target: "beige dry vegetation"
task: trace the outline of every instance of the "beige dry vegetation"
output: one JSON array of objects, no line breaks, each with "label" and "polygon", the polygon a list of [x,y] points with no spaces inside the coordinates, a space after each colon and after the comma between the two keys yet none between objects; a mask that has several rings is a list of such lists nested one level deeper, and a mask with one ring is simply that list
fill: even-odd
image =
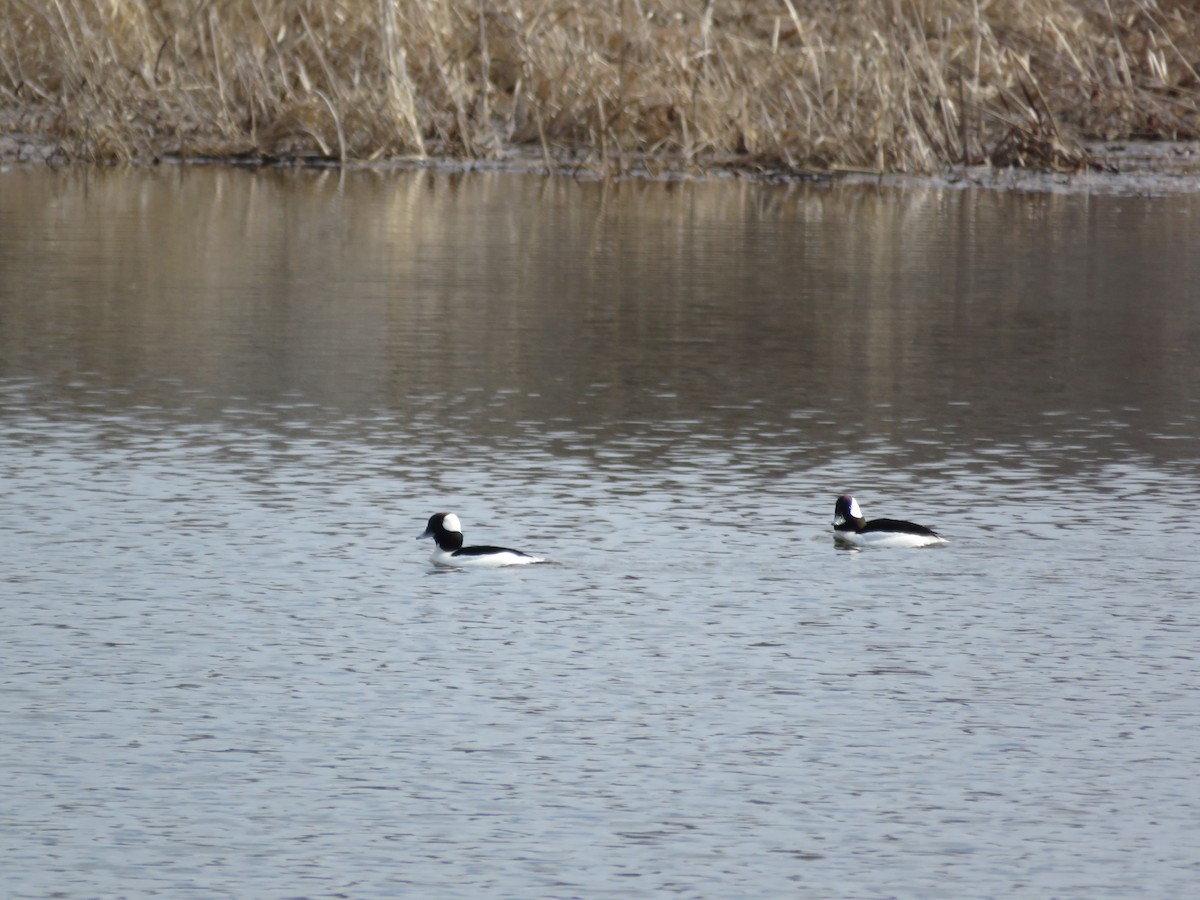
[{"label": "beige dry vegetation", "polygon": [[168,157],[365,160],[428,156],[474,159],[530,158],[602,171],[716,166],[928,172],[963,162],[1068,169],[1088,164],[1083,139],[1196,139],[1200,128],[1200,11],[1195,0],[729,0],[596,0],[0,0],[0,121],[9,135],[73,159],[128,160]]}]

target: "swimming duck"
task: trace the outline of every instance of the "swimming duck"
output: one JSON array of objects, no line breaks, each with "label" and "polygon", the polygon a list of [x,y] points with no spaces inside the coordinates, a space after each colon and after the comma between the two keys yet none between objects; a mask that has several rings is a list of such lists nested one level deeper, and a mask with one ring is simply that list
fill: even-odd
[{"label": "swimming duck", "polygon": [[431,559],[437,565],[461,567],[466,566],[502,566],[521,565],[544,562],[544,559],[512,549],[492,546],[463,546],[464,540],[461,522],[455,513],[438,513],[430,517],[425,530],[417,539],[433,538],[436,546]]},{"label": "swimming duck", "polygon": [[837,498],[833,522],[834,536],[839,540],[859,545],[902,547],[923,547],[948,543],[945,539],[929,528],[907,521],[882,518],[869,521],[865,520],[856,499],[848,494]]}]

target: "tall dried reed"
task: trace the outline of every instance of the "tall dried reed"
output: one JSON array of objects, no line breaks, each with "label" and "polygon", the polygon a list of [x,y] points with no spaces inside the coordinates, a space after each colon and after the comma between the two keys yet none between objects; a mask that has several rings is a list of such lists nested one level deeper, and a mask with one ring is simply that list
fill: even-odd
[{"label": "tall dried reed", "polygon": [[1190,0],[636,0],[156,0],[0,0],[0,128],[81,158],[126,160],[169,156],[364,160],[433,155],[479,159],[529,156],[603,170],[724,164],[925,172],[962,161],[1070,169],[1087,161],[1081,139],[1133,137],[1191,139],[1200,135],[1200,12]]}]

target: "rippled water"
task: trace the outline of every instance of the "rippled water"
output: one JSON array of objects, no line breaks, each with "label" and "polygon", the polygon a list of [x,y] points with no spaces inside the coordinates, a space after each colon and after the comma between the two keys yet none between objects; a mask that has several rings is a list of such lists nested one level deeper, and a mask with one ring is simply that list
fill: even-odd
[{"label": "rippled water", "polygon": [[[7,896],[838,897],[1185,897],[1197,883],[1200,547],[1200,197],[1153,199],[809,186],[599,184],[497,175],[15,169],[0,173],[0,590],[5,649],[0,676],[0,860]],[[506,544],[552,556],[553,565],[479,572],[436,571],[416,535],[435,511],[456,510],[471,541]],[[945,532],[952,544],[937,550],[845,552],[828,533],[835,496],[848,490],[870,515],[907,516]]]}]

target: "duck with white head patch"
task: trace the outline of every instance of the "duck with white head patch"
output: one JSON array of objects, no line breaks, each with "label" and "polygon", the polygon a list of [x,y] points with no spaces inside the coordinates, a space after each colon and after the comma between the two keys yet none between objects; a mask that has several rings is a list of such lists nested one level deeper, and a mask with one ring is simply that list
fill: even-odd
[{"label": "duck with white head patch", "polygon": [[490,566],[494,567],[540,563],[546,560],[513,549],[491,546],[463,546],[464,540],[461,522],[455,513],[440,513],[432,515],[425,530],[417,539],[433,538],[436,546],[431,559],[437,565],[458,567],[471,566]]},{"label": "duck with white head patch", "polygon": [[886,518],[866,521],[854,496],[844,495],[836,500],[833,522],[834,535],[837,540],[861,546],[900,547],[923,547],[947,544],[946,540],[933,530],[911,522]]}]

